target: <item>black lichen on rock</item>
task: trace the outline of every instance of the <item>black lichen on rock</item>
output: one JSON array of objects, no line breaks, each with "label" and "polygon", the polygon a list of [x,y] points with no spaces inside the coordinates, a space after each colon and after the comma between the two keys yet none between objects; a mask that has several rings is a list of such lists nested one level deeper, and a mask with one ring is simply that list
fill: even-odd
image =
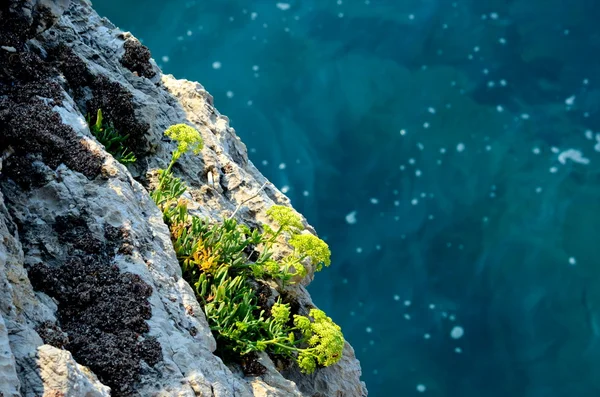
[{"label": "black lichen on rock", "polygon": [[26,40],[32,38],[37,34],[47,29],[56,22],[58,15],[53,14],[49,8],[42,4],[35,4],[32,8],[32,2],[27,0],[17,0],[12,2],[8,1],[0,1],[0,44],[3,46],[11,46],[17,49],[22,49]]},{"label": "black lichen on rock", "polygon": [[[14,152],[3,165],[3,174],[13,178],[22,188],[40,187],[46,180],[43,170],[33,163],[35,159],[54,169],[62,163],[92,179],[100,173],[103,158],[89,149],[72,128],[64,124],[59,114],[52,110],[52,106],[61,102],[63,98],[63,91],[59,84],[51,79],[57,73],[51,65],[24,45],[16,45],[15,51],[0,50],[0,153],[11,147]],[[29,38],[33,33],[18,24],[27,22],[25,17],[20,17],[0,7],[0,17],[2,21],[0,29],[0,43],[11,43]]]},{"label": "black lichen on rock", "polygon": [[102,243],[94,237],[83,218],[72,215],[68,215],[64,216],[57,216],[55,219],[54,230],[57,232],[60,243],[67,244],[73,249],[81,251],[85,253],[94,254],[99,254],[105,246]]},{"label": "black lichen on rock", "polygon": [[41,160],[41,156],[33,154],[25,154],[21,155],[11,155],[4,161],[2,173],[7,177],[12,180],[22,188],[28,190],[32,188],[38,188],[43,186],[50,181],[47,171],[47,167],[44,166]]},{"label": "black lichen on rock", "polygon": [[128,140],[134,153],[138,156],[142,154],[141,149],[145,143],[145,136],[150,127],[147,123],[139,122],[135,116],[133,100],[133,95],[119,83],[104,76],[96,76],[92,85],[93,98],[87,102],[87,113],[91,115],[93,124],[97,110],[101,108],[104,119],[112,124],[121,134],[129,136]]},{"label": "black lichen on rock", "polygon": [[[112,263],[111,247],[122,241],[122,233],[116,233],[117,228],[106,230],[105,234],[111,241],[104,243],[99,241],[91,242],[93,235],[87,227],[84,219],[70,215],[57,218],[56,231],[63,234],[60,238],[61,243],[69,246],[70,257],[60,265],[39,263],[29,268],[29,278],[34,288],[47,294],[58,302],[58,318],[60,327],[68,336],[68,341],[64,346],[78,362],[89,367],[103,382],[112,388],[114,396],[126,396],[131,394],[140,378],[143,362],[152,367],[162,360],[162,348],[156,339],[145,336],[150,330],[146,320],[151,318],[151,307],[148,299],[152,293],[152,288],[137,275],[121,271]],[[73,232],[68,232],[64,228],[72,228]],[[101,255],[95,254],[100,247]]]},{"label": "black lichen on rock", "polygon": [[36,327],[36,331],[45,343],[62,349],[69,343],[69,339],[65,332],[60,329],[54,322],[46,321]]},{"label": "black lichen on rock", "polygon": [[0,150],[4,150],[10,146],[15,150],[14,156],[27,156],[31,154],[40,154],[45,164],[54,169],[63,163],[69,168],[79,172],[91,179],[95,178],[100,172],[103,159],[89,148],[70,126],[63,124],[60,115],[52,110],[51,106],[41,99],[35,98],[30,99],[28,103],[17,103],[6,97],[0,99],[0,130],[2,134],[0,138]]},{"label": "black lichen on rock", "polygon": [[50,59],[58,70],[62,73],[71,88],[78,93],[82,87],[90,86],[95,78],[88,69],[87,66],[83,60],[73,52],[73,50],[63,43],[61,43],[48,51]]},{"label": "black lichen on rock", "polygon": [[156,74],[150,62],[151,54],[148,48],[135,39],[130,39],[125,41],[124,45],[125,53],[121,59],[121,62],[126,68],[140,76],[151,78],[155,76]]}]

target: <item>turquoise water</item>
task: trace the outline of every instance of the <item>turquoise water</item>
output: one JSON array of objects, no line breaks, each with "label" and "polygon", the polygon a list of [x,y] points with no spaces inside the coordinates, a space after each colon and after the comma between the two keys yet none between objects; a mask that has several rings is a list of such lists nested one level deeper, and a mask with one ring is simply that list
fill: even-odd
[{"label": "turquoise water", "polygon": [[318,275],[310,288],[315,302],[338,322],[357,351],[371,396],[520,396],[535,397],[598,396],[600,392],[600,167],[600,58],[600,2],[589,0],[461,0],[453,1],[433,0],[210,1],[103,1],[94,3],[99,12],[144,41],[166,73],[200,82],[210,91],[220,112],[228,115],[258,168],[290,197],[293,204],[331,245],[333,265]]}]

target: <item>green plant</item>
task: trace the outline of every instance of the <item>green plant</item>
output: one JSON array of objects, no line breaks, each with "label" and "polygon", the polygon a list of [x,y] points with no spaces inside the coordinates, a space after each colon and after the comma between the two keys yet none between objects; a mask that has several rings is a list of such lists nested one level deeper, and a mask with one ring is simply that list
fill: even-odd
[{"label": "green plant", "polygon": [[[283,287],[295,276],[304,277],[307,272],[301,261],[309,257],[314,266],[330,265],[330,254],[327,245],[315,236],[300,233],[303,228],[301,218],[289,207],[273,206],[266,212],[276,229],[264,225],[262,234],[257,228],[253,230],[231,218],[225,219],[220,223],[212,224],[188,213],[186,201],[183,197],[187,186],[172,174],[172,166],[184,154],[191,151],[196,154],[202,149],[202,141],[198,132],[191,127],[181,124],[168,129],[165,133],[178,143],[167,169],[158,171],[159,182],[151,196],[162,211],[164,220],[170,230],[174,248],[185,280],[194,288],[198,300],[201,304],[220,351],[241,355],[262,351],[295,359],[303,373],[311,373],[319,366],[329,366],[340,359],[344,343],[341,329],[319,310],[312,310],[309,317],[294,315],[292,321],[290,305],[278,300],[271,308],[260,306],[257,299],[257,284],[269,277]],[[283,234],[288,236],[295,252],[278,261],[272,259],[272,248],[277,238]],[[259,251],[251,260],[248,253]]]},{"label": "green plant", "polygon": [[316,266],[316,271],[322,270],[323,265],[328,267],[331,263],[330,256],[331,258],[331,253],[327,244],[322,240],[312,234],[305,233],[307,234],[298,234],[294,235],[290,238],[289,243],[295,250],[301,260],[308,257],[313,265]]},{"label": "green plant", "polygon": [[129,135],[123,135],[118,131],[115,128],[112,123],[107,123],[103,118],[101,109],[98,109],[96,117],[96,122],[92,124],[89,116],[88,115],[87,120],[90,130],[95,137],[116,160],[124,164],[132,163],[137,160],[132,151],[125,145],[125,141],[128,139]]}]

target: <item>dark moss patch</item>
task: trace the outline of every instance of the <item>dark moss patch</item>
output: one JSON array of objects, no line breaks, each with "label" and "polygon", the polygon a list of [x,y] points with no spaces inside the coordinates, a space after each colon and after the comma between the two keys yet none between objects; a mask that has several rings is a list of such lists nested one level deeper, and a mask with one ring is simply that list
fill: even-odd
[{"label": "dark moss patch", "polygon": [[38,188],[43,186],[50,181],[48,174],[45,168],[41,162],[41,156],[37,156],[32,154],[23,154],[25,155],[17,156],[13,155],[4,160],[2,174],[13,180],[19,186],[24,189]]},{"label": "dark moss patch", "polygon": [[57,46],[49,50],[49,57],[55,66],[64,76],[71,88],[78,93],[80,88],[91,85],[95,77],[91,74],[83,60],[73,52],[74,51],[63,43],[62,43]]},{"label": "dark moss patch", "polygon": [[155,76],[156,74],[150,62],[151,54],[148,48],[136,40],[131,39],[124,42],[125,53],[121,59],[121,62],[126,68],[140,76],[151,78]]},{"label": "dark moss patch", "polygon": [[55,219],[54,229],[57,233],[60,242],[64,244],[69,243],[72,248],[90,254],[99,254],[105,246],[94,237],[83,218],[72,215],[68,215],[66,216],[57,216]]},{"label": "dark moss patch", "polygon": [[32,8],[32,1],[22,0],[4,1],[0,2],[0,40],[1,45],[6,46],[13,46],[19,50],[23,48],[27,40],[34,37],[39,33],[51,27],[56,21],[58,16],[52,13],[50,9],[42,4],[37,4]]},{"label": "dark moss patch", "polygon": [[41,324],[35,329],[45,343],[61,349],[63,349],[69,342],[68,336],[54,323],[49,321],[46,321]]},{"label": "dark moss patch", "polygon": [[63,163],[71,169],[79,172],[91,179],[95,178],[100,172],[102,164],[102,158],[88,149],[72,128],[62,123],[60,115],[53,111],[50,105],[39,99],[32,99],[26,104],[16,103],[8,98],[1,98],[0,103],[0,129],[3,133],[0,137],[0,150],[4,150],[10,145],[15,151],[14,157],[23,157],[29,154],[40,154],[45,164],[54,169]]},{"label": "dark moss patch", "polygon": [[[105,242],[96,239],[86,223],[87,216],[69,214],[57,217],[52,229],[68,253],[67,259],[47,256],[47,263],[38,263],[28,269],[29,278],[34,288],[45,293],[56,300],[58,304],[57,318],[60,329],[68,336],[66,340],[60,338],[56,327],[45,324],[38,331],[47,343],[69,350],[78,362],[91,368],[101,381],[112,388],[112,396],[132,396],[136,384],[140,379],[143,363],[153,366],[162,360],[162,350],[158,341],[146,335],[149,331],[147,320],[151,318],[151,306],[148,300],[152,293],[152,288],[137,275],[121,271],[113,262],[114,254],[129,237],[123,228],[108,226],[104,229]],[[27,229],[21,235],[28,236]]]},{"label": "dark moss patch", "polygon": [[105,229],[105,237],[107,241],[107,250],[113,254],[117,253],[125,255],[131,255],[133,252],[133,246],[130,235],[129,231],[123,227],[119,228],[114,227],[108,224]]},{"label": "dark moss patch", "polygon": [[159,343],[153,339],[144,339],[140,336],[150,331],[146,322],[151,316],[151,309],[148,299],[153,289],[138,276],[130,273],[121,273],[117,267],[104,262],[97,256],[76,255],[72,257],[59,267],[49,266],[41,263],[34,266],[29,270],[29,277],[35,289],[44,292],[58,301],[58,316],[61,327],[69,336],[69,341],[65,346],[73,355],[77,361],[91,368],[100,380],[111,387],[115,396],[129,395],[133,390],[135,383],[139,381],[142,361],[153,366],[162,359],[162,351]]},{"label": "dark moss patch", "polygon": [[[21,9],[25,2],[26,1],[17,1],[13,2],[7,1],[2,1],[0,4],[0,19],[2,22],[0,25],[0,41],[3,46],[12,46],[18,49],[23,48],[25,41],[31,37],[31,26],[30,22],[26,16],[16,11]],[[11,3],[18,3],[11,9]]]},{"label": "dark moss patch", "polygon": [[3,79],[5,84],[11,85],[16,82],[28,82],[41,81],[46,79],[50,76],[51,68],[36,54],[30,51],[20,52],[8,52],[4,50],[0,50],[0,75]]},{"label": "dark moss patch", "polygon": [[94,123],[98,109],[101,109],[104,119],[113,124],[116,129],[125,135],[129,135],[130,146],[137,156],[141,155],[140,149],[144,146],[145,140],[145,136],[150,126],[146,123],[138,122],[135,116],[133,101],[133,95],[118,82],[109,80],[106,76],[97,76],[92,84],[93,98],[87,102],[87,113],[91,115],[91,122]]},{"label": "dark moss patch", "polygon": [[269,305],[269,299],[272,295],[270,287],[266,284],[260,281],[256,281],[257,286],[256,291],[257,305],[259,308],[255,314],[257,317],[260,313],[260,309],[264,311],[264,317],[271,317],[271,308]]},{"label": "dark moss patch", "polygon": [[62,100],[62,91],[60,85],[49,80],[52,72],[52,70],[38,55],[32,52],[20,52],[14,53],[0,50],[0,96],[8,96],[13,102],[20,103],[26,103],[33,98],[39,97],[46,98],[59,102]]},{"label": "dark moss patch", "polygon": [[257,354],[253,352],[242,357],[240,362],[244,375],[249,376],[260,376],[265,374],[267,370],[266,367],[259,362]]}]

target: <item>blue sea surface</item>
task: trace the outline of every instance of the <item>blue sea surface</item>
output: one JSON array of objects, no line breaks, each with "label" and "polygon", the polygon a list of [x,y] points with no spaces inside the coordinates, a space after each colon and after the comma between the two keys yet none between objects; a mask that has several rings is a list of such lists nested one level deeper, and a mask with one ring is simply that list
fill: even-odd
[{"label": "blue sea surface", "polygon": [[304,214],[332,249],[332,266],[319,273],[309,288],[315,302],[339,324],[355,349],[371,396],[502,397],[576,397],[600,396],[600,2],[596,0],[282,0],[221,0],[217,1],[99,0],[93,6],[115,24],[140,38],[166,73],[201,82],[214,97],[217,110],[231,118],[231,124],[248,147],[252,162],[290,198],[295,208]]}]

